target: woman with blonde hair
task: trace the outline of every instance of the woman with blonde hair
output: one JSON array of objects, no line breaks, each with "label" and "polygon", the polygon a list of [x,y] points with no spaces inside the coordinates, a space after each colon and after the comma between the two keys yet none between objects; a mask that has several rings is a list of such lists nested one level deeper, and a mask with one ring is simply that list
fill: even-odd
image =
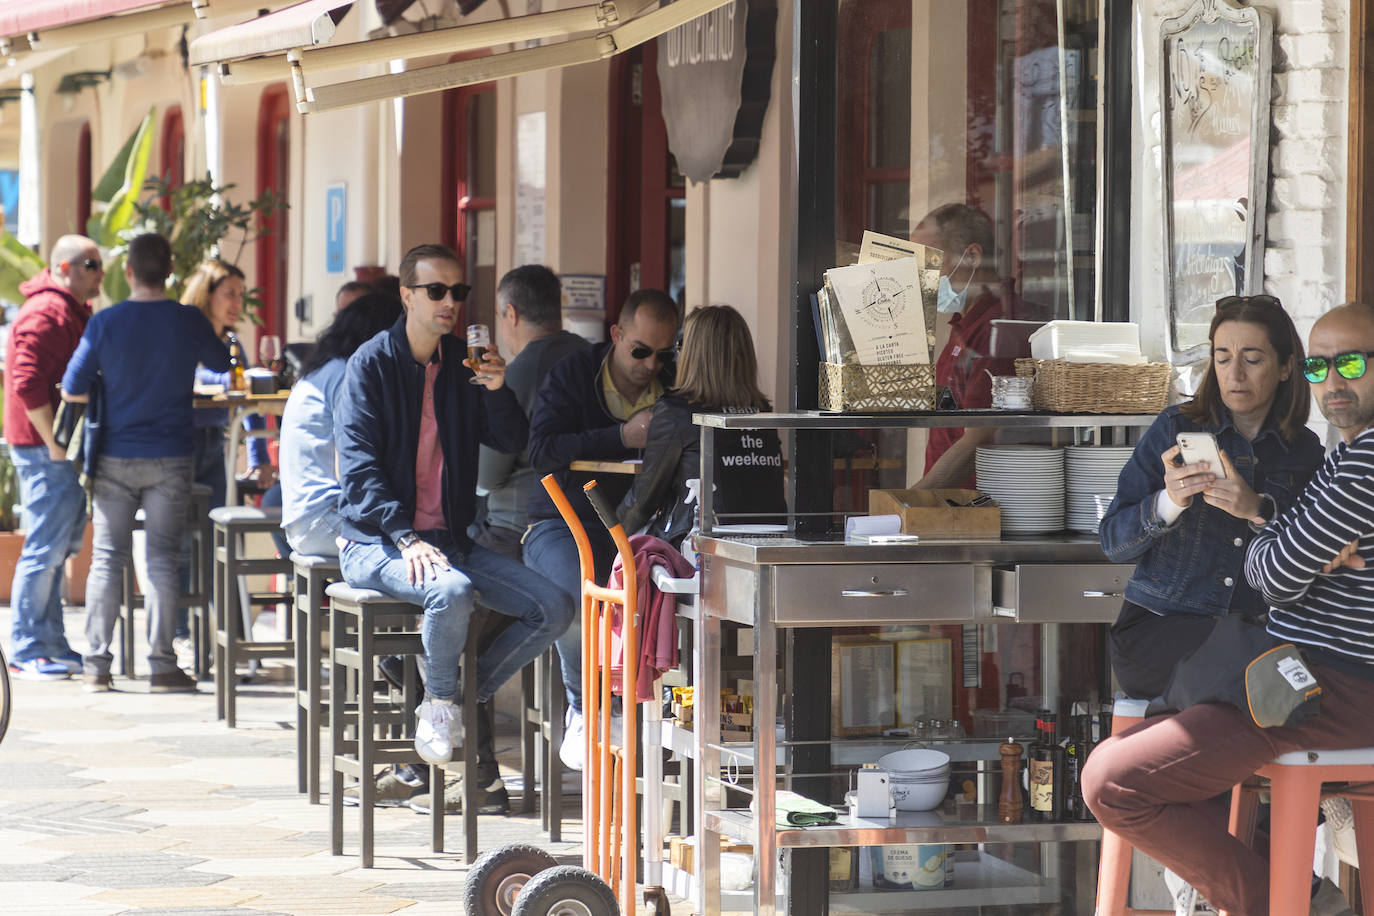
[{"label": "woman with blonde hair", "polygon": [[[692,528],[697,504],[690,498],[689,482],[701,478],[699,428],[692,423],[692,413],[751,413],[771,410],[771,405],[757,384],[757,362],[750,330],[743,316],[727,304],[697,308],[686,317],[674,388],[654,406],[642,469],[618,510],[626,531],[649,533],[678,546]],[[715,433],[714,503],[719,524],[778,522],[784,521],[783,468],[780,440],[774,430],[723,429]]]}]

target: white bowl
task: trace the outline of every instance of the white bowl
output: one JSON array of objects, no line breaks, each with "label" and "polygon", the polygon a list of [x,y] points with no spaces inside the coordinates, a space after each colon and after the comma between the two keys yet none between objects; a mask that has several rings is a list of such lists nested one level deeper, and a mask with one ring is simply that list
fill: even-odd
[{"label": "white bowl", "polygon": [[878,762],[879,768],[895,774],[914,774],[949,766],[950,756],[944,752],[922,748],[914,748],[889,753],[880,758]]},{"label": "white bowl", "polygon": [[949,780],[947,772],[945,778],[939,781],[910,783],[894,781],[890,782],[890,789],[896,808],[901,811],[928,811],[939,807],[947,793]]}]

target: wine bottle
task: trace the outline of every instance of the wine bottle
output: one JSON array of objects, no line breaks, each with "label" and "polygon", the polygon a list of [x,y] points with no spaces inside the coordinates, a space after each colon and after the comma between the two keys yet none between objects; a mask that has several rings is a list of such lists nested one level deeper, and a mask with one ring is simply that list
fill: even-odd
[{"label": "wine bottle", "polygon": [[1063,779],[1064,775],[1063,750],[1057,743],[1057,717],[1051,713],[1047,713],[1042,721],[1041,738],[1032,749],[1028,762],[1028,778],[1030,797],[1030,816],[1033,821],[1057,821],[1063,818]]},{"label": "wine bottle", "polygon": [[1090,729],[1090,719],[1086,711],[1087,703],[1075,703],[1073,707],[1074,714],[1071,723],[1071,737],[1065,747],[1066,772],[1065,777],[1066,795],[1065,814],[1070,820],[1088,821],[1093,819],[1082,795],[1081,772],[1091,748]]}]

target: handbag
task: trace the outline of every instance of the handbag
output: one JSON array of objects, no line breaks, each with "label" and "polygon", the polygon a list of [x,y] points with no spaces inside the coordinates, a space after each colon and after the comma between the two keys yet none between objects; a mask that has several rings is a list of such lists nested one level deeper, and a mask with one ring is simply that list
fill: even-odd
[{"label": "handbag", "polygon": [[86,409],[86,403],[63,401],[58,404],[56,413],[53,432],[56,443],[61,447],[69,450],[74,437],[84,417]]},{"label": "handbag", "polygon": [[1201,703],[1229,703],[1247,714],[1261,729],[1277,726],[1295,727],[1318,713],[1322,690],[1296,645],[1274,637],[1266,630],[1264,615],[1254,618],[1239,614],[1223,615],[1205,641],[1177,664],[1163,696],[1152,703],[1149,711],[1182,710]]}]

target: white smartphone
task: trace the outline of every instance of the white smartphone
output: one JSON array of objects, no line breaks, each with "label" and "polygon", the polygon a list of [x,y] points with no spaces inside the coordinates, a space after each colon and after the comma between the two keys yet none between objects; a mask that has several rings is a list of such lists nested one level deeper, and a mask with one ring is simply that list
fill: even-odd
[{"label": "white smartphone", "polygon": [[1180,450],[1180,455],[1184,464],[1195,464],[1202,461],[1209,462],[1208,472],[1223,478],[1227,476],[1220,455],[1219,449],[1214,435],[1206,432],[1179,432],[1176,440]]}]

